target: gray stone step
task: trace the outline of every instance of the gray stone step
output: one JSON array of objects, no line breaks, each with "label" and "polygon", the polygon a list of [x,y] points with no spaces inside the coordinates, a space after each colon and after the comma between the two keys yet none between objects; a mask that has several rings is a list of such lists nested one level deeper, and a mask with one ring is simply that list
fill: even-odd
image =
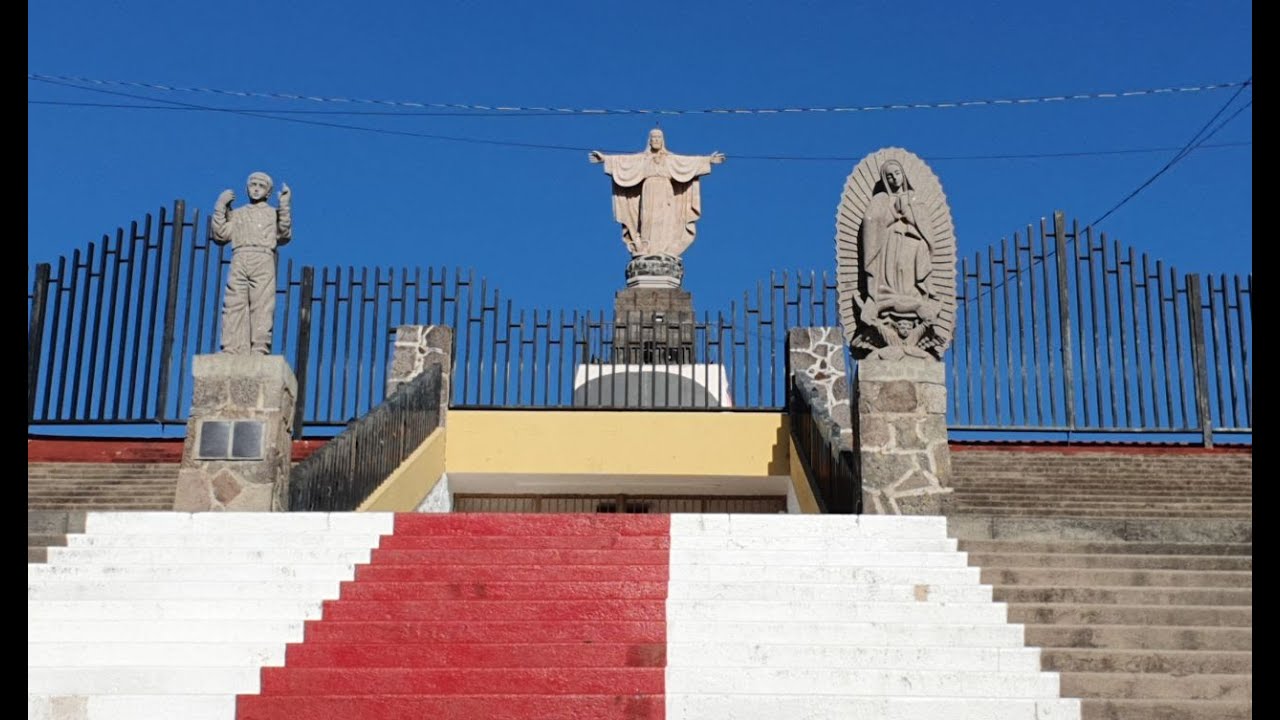
[{"label": "gray stone step", "polygon": [[1059,603],[1190,606],[1252,606],[1252,588],[1159,587],[1078,587],[1014,585],[998,585],[993,588],[993,600],[1011,603]]},{"label": "gray stone step", "polygon": [[1117,699],[1159,698],[1163,700],[1184,700],[1249,701],[1252,695],[1252,674],[1231,675],[1227,674],[1193,675],[1178,676],[1158,673],[1072,673],[1061,674],[1061,693],[1066,696]]},{"label": "gray stone step", "polygon": [[1072,587],[1089,586],[1115,586],[1222,587],[1251,588],[1252,572],[1195,570],[1191,571],[1158,570],[1041,568],[982,568],[981,581],[986,584],[997,585],[1027,584],[1041,586],[1052,585]]},{"label": "gray stone step", "polygon": [[85,516],[84,512],[79,512],[28,510],[28,534],[65,534],[69,532],[84,532],[85,526]]},{"label": "gray stone step", "polygon": [[1208,556],[1092,554],[1060,553],[983,553],[969,552],[969,564],[986,568],[1011,567],[1164,569],[1191,570],[1225,570],[1252,571],[1252,556]]},{"label": "gray stone step", "polygon": [[1167,650],[1096,648],[1044,648],[1041,652],[1041,666],[1045,671],[1078,672],[1167,673],[1177,675],[1206,674],[1252,674],[1252,651]]},{"label": "gray stone step", "polygon": [[963,540],[1008,540],[1050,542],[1079,541],[1100,541],[1252,543],[1252,519],[1208,518],[1166,519],[1156,518],[1073,518],[1041,516],[1035,517],[1019,517],[995,515],[970,515],[948,517],[948,535]]},{"label": "gray stone step", "polygon": [[1218,607],[1154,605],[1135,605],[1019,604],[1008,608],[1009,622],[1029,624],[1056,624],[1077,625],[1098,624],[1174,626],[1252,627],[1252,606]]},{"label": "gray stone step", "polygon": [[1034,517],[1049,514],[1059,517],[1102,518],[1130,519],[1135,518],[1186,518],[1190,519],[1211,518],[1229,518],[1252,519],[1251,510],[1204,509],[1198,510],[1132,509],[1118,509],[1114,510],[1046,507],[1004,508],[987,506],[973,507],[957,504],[952,509],[953,514],[1004,515],[1015,517]]},{"label": "gray stone step", "polygon": [[1081,720],[1252,720],[1252,701],[1170,700],[1154,699],[1124,700],[1084,699],[1081,703]]},{"label": "gray stone step", "polygon": [[1132,626],[1114,625],[1030,625],[1025,627],[1025,643],[1030,646],[1062,648],[1170,649],[1189,650],[1201,649],[1243,651],[1252,649],[1252,628]]},{"label": "gray stone step", "polygon": [[1117,554],[1128,555],[1143,554],[1184,556],[1189,555],[1252,556],[1252,543],[1155,543],[1133,542],[1043,542],[987,540],[964,540],[959,543],[959,549],[970,553],[999,552],[1090,554]]}]

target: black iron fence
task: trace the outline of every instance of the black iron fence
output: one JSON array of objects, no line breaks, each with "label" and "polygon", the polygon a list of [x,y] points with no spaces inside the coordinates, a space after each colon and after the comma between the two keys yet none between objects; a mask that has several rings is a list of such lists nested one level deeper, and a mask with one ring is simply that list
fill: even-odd
[{"label": "black iron fence", "polygon": [[402,385],[388,398],[365,415],[351,423],[339,434],[291,469],[289,481],[289,511],[353,511],[373,493],[393,472],[440,424],[440,397],[442,382],[440,365],[432,365],[412,380]]},{"label": "black iron fence", "polygon": [[[300,383],[297,428],[341,427],[382,401],[393,332],[401,324],[446,324],[456,331],[451,404],[456,407],[641,407],[782,410],[787,402],[785,338],[789,327],[839,324],[836,280],[832,273],[773,273],[723,310],[673,322],[650,317],[643,328],[616,328],[611,312],[523,309],[470,272],[437,268],[311,267],[285,260],[278,271],[275,350],[290,360]],[[1252,276],[1188,276],[1058,216],[959,261],[956,338],[947,356],[951,427],[958,430],[1200,434],[1251,433]],[[30,269],[28,360],[28,420],[30,425],[183,423],[190,404],[190,357],[217,351],[222,290],[231,252],[209,241],[208,220],[178,204],[71,254]],[[630,336],[644,337],[654,347],[614,347]]]},{"label": "black iron fence", "polygon": [[822,513],[861,514],[863,509],[861,481],[852,450],[841,449],[836,435],[838,431],[829,420],[815,418],[813,409],[808,400],[813,394],[798,386],[799,378],[793,378],[789,395],[788,416],[791,437],[797,452],[796,459],[800,464]]}]

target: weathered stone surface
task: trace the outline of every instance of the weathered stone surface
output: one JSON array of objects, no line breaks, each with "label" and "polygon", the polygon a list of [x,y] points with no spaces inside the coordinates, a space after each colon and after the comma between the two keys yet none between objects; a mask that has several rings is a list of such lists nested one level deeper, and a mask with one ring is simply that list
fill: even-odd
[{"label": "weathered stone surface", "polygon": [[221,504],[226,505],[236,498],[242,491],[241,483],[230,470],[223,469],[212,477],[211,483],[214,499]]},{"label": "weathered stone surface", "polygon": [[882,382],[878,393],[869,410],[873,412],[890,413],[912,413],[918,409],[918,400],[915,384],[909,381],[901,380]]},{"label": "weathered stone surface", "polygon": [[918,156],[901,148],[884,148],[865,157],[848,177],[838,212],[837,245],[841,322],[855,357],[916,357],[936,362],[949,344],[954,330],[956,241],[949,208],[938,178]]},{"label": "weathered stone surface", "polygon": [[441,366],[442,385],[441,390],[440,423],[443,427],[447,421],[447,410],[451,392],[451,371],[453,348],[453,332],[448,325],[434,326],[401,326],[397,328],[394,349],[389,363],[386,382],[386,396],[390,397],[399,387],[421,374],[431,364]]},{"label": "weathered stone surface", "polygon": [[[287,509],[287,494],[292,440],[291,435],[297,386],[293,372],[281,356],[219,354],[210,356],[196,356],[193,360],[193,404],[188,422],[174,510],[197,511],[230,509],[263,511]],[[249,460],[201,459],[196,457],[196,436],[201,422],[211,420],[253,420],[263,422],[262,458]]]},{"label": "weathered stone surface", "polygon": [[902,418],[892,418],[890,423],[894,430],[895,450],[924,450],[928,447],[926,442],[919,432],[921,421],[918,416],[909,416]]},{"label": "weathered stone surface", "polygon": [[857,374],[859,381],[883,382],[895,380],[912,380],[937,385],[945,385],[945,366],[935,361],[916,358],[906,358],[893,362],[866,358],[857,362]]},{"label": "weathered stone surface", "polygon": [[946,484],[954,476],[949,445],[944,437],[941,441],[932,443],[929,450],[930,464],[930,470]]},{"label": "weathered stone surface", "polygon": [[893,494],[900,499],[903,493],[908,491],[929,488],[935,485],[934,481],[922,471],[917,470],[911,473],[904,478],[893,485],[891,489]]},{"label": "weathered stone surface", "polygon": [[899,513],[905,515],[943,515],[943,501],[940,495],[936,494],[897,497],[895,500]]},{"label": "weathered stone surface", "polygon": [[947,393],[944,385],[938,385],[921,383],[918,391],[922,408],[925,412],[943,415],[947,412]]},{"label": "weathered stone surface", "polygon": [[893,454],[881,452],[872,452],[864,450],[860,453],[863,483],[864,487],[875,488],[888,487],[911,472],[919,469],[916,456],[912,454]]},{"label": "weathered stone surface", "polygon": [[893,440],[893,436],[890,423],[884,416],[872,415],[866,415],[861,418],[860,422],[861,446],[865,448],[889,448]]}]

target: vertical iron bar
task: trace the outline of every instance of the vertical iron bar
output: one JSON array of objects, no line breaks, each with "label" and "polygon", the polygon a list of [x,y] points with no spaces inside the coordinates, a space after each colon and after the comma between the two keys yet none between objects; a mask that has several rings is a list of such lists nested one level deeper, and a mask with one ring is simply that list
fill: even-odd
[{"label": "vertical iron bar", "polygon": [[993,247],[987,247],[988,289],[988,305],[990,312],[991,350],[991,375],[993,392],[995,423],[1004,425],[1005,421],[1002,415],[1002,403],[999,343],[997,336],[999,332],[999,322],[996,309],[996,275],[995,270],[996,262]]},{"label": "vertical iron bar", "polygon": [[[1105,330],[1106,352],[1108,371],[1110,377],[1109,394],[1111,409],[1111,423],[1113,427],[1119,425],[1118,416],[1116,370],[1116,364],[1114,356],[1114,334],[1112,328],[1112,317],[1110,291],[1110,284],[1108,278],[1106,243],[1107,239],[1106,233],[1099,233],[1098,253],[1102,261],[1100,280],[1103,291],[1103,318]],[[1086,230],[1090,234],[1090,243],[1092,247],[1092,239],[1091,228]],[[1095,311],[1095,328],[1096,326],[1096,309]]]},{"label": "vertical iron bar", "polygon": [[[58,390],[55,419],[62,419],[68,388],[65,378],[69,373],[78,382],[79,365],[73,375],[70,369],[70,350],[72,342],[72,330],[79,324],[76,312],[76,298],[78,287],[78,273],[81,266],[81,251],[77,248],[73,253],[71,267],[71,281],[68,285],[64,284],[68,293],[67,306],[67,321],[65,322],[61,363],[62,381],[58,383]],[[83,319],[84,312],[82,309],[78,318]],[[69,413],[67,419],[73,418]]]},{"label": "vertical iron bar", "polygon": [[973,325],[970,311],[973,300],[973,296],[969,289],[969,283],[970,275],[967,258],[961,258],[961,279],[964,289],[964,301],[963,305],[964,319],[964,338],[966,394],[966,415],[963,422],[969,424],[975,424],[973,412],[973,380],[974,376],[972,351]]},{"label": "vertical iron bar", "polygon": [[[1129,279],[1130,296],[1129,301],[1131,316],[1132,353],[1135,366],[1136,383],[1134,387],[1137,398],[1138,412],[1138,422],[1136,426],[1130,421],[1130,427],[1146,427],[1146,420],[1144,390],[1146,385],[1140,349],[1140,340],[1141,336],[1137,303],[1136,253],[1131,246],[1128,255]],[[1129,417],[1127,408],[1125,417]]]},{"label": "vertical iron bar", "polygon": [[[1246,426],[1252,428],[1251,377],[1251,371],[1249,363],[1249,354],[1250,334],[1246,334],[1246,326],[1244,296],[1241,290],[1240,275],[1235,275],[1234,282],[1237,310],[1238,330],[1240,342],[1241,360],[1241,372],[1243,380],[1245,418]],[[1251,307],[1251,273],[1248,277],[1248,293]],[[1249,326],[1251,329],[1251,311],[1249,317]]]},{"label": "vertical iron bar", "polygon": [[[1050,412],[1051,424],[1056,424],[1058,415],[1056,410],[1055,389],[1055,378],[1053,354],[1053,327],[1051,312],[1051,298],[1052,286],[1049,281],[1049,252],[1046,248],[1045,240],[1047,235],[1045,219],[1041,217],[1039,231],[1040,258],[1043,293],[1045,348],[1044,358],[1046,362],[1047,378],[1047,392]],[[1059,346],[1062,338],[1059,337]]]},{"label": "vertical iron bar", "polygon": [[[1096,376],[1095,389],[1097,416],[1097,425],[1105,427],[1106,421],[1104,411],[1102,384],[1102,366],[1100,342],[1107,342],[1108,355],[1110,352],[1109,313],[1107,320],[1107,329],[1105,333],[1099,330],[1097,302],[1097,275],[1094,268],[1094,256],[1093,229],[1091,225],[1085,229],[1087,249],[1087,261],[1089,285],[1090,325],[1093,332],[1092,352],[1094,365],[1092,370]],[[1106,279],[1105,254],[1100,251],[1103,261],[1101,285],[1105,294],[1107,288]],[[1112,398],[1112,419],[1114,424],[1115,407],[1114,402],[1114,376],[1112,376],[1110,386]]]},{"label": "vertical iron bar", "polygon": [[157,256],[151,278],[150,307],[147,326],[149,330],[145,344],[146,360],[143,366],[144,372],[140,410],[146,415],[151,387],[151,373],[155,358],[155,334],[161,291],[161,266],[164,256],[164,243],[163,239],[166,225],[167,209],[162,206],[159,211],[159,218],[154,249]]},{"label": "vertical iron bar", "polygon": [[49,263],[41,263],[36,265],[36,273],[32,293],[32,300],[29,317],[27,382],[28,418],[29,425],[35,418],[35,408],[45,323],[45,318],[48,300],[48,289],[51,267]]},{"label": "vertical iron bar", "polygon": [[343,329],[343,347],[341,380],[342,384],[339,404],[339,408],[344,418],[350,417],[348,410],[347,400],[349,379],[351,375],[351,341],[354,326],[353,317],[353,309],[356,302],[356,294],[355,290],[358,284],[354,266],[347,266],[347,291],[344,300],[346,309],[345,316],[345,321],[342,325]]},{"label": "vertical iron bar", "polygon": [[[1208,306],[1211,332],[1209,339],[1212,345],[1214,387],[1217,393],[1212,397],[1216,399],[1218,422],[1220,427],[1225,425],[1224,407],[1225,403],[1222,385],[1222,355],[1218,340],[1220,328],[1218,304],[1216,298],[1218,292],[1214,289],[1213,275],[1206,275],[1205,277],[1208,288]],[[1225,305],[1225,281],[1222,286],[1223,301]],[[1206,354],[1206,365],[1208,359]]]},{"label": "vertical iron bar", "polygon": [[[1173,368],[1169,360],[1169,343],[1172,336],[1176,341],[1176,329],[1172,334],[1169,329],[1166,307],[1167,303],[1165,296],[1165,277],[1163,265],[1163,261],[1157,260],[1155,264],[1157,280],[1157,294],[1161,331],[1162,374],[1165,381],[1165,393],[1168,427],[1173,428],[1177,427],[1174,420],[1173,393],[1175,387],[1180,387],[1181,378],[1179,376],[1179,384],[1175,385],[1173,379]],[[1169,303],[1173,302],[1176,297],[1176,287],[1171,287]]]},{"label": "vertical iron bar", "polygon": [[[474,285],[468,282],[466,301],[465,324],[466,336],[464,340],[460,329],[455,324],[454,335],[455,348],[461,345],[462,349],[462,355],[461,362],[456,363],[460,366],[462,376],[460,386],[458,390],[464,403],[468,400],[469,381],[471,372],[471,354],[473,313]],[[483,285],[482,287],[482,305],[483,303]],[[455,376],[458,374],[455,369]]]},{"label": "vertical iron bar", "polygon": [[301,285],[299,295],[299,304],[297,328],[298,332],[295,361],[297,386],[297,394],[293,430],[293,438],[302,438],[307,400],[307,374],[309,369],[312,322],[312,307],[314,291],[314,266],[302,266],[301,271]]},{"label": "vertical iron bar", "polygon": [[1170,267],[1169,271],[1170,283],[1172,290],[1171,300],[1173,309],[1175,332],[1175,348],[1178,365],[1179,376],[1178,390],[1181,414],[1184,423],[1184,427],[1193,429],[1189,416],[1186,403],[1187,381],[1188,376],[1185,367],[1185,352],[1183,348],[1184,338],[1182,334],[1182,326],[1180,312],[1183,305],[1176,300],[1179,294],[1186,295],[1187,291],[1185,285],[1179,288],[1175,267]]},{"label": "vertical iron bar", "polygon": [[182,324],[181,346],[177,356],[179,371],[177,375],[175,402],[177,411],[173,417],[178,418],[182,417],[182,400],[184,395],[186,376],[185,368],[191,343],[191,315],[197,291],[196,287],[195,264],[196,257],[195,251],[198,240],[198,232],[200,213],[197,209],[193,214],[192,228],[191,249],[187,263],[185,295]]},{"label": "vertical iron bar", "polygon": [[[132,301],[133,279],[136,262],[138,234],[136,220],[130,226],[129,256],[127,262],[128,267],[125,276],[125,290],[121,315],[121,334],[117,359],[118,368],[112,414],[114,418],[120,418],[119,409],[124,392],[123,382],[125,374],[126,350],[129,338],[128,331],[130,308]],[[127,418],[131,418],[133,375],[136,371],[136,359],[129,363],[130,381],[129,400],[126,404],[125,414]]]},{"label": "vertical iron bar", "polygon": [[[184,235],[186,217],[184,200],[176,200],[171,221],[170,246],[167,290],[163,326],[155,410],[156,418],[162,420],[166,417],[165,412],[169,389],[175,330],[178,295],[180,289],[181,257],[181,245]],[[180,416],[180,411],[174,413],[174,417]]]},{"label": "vertical iron bar", "polygon": [[[1021,378],[1021,392],[1023,424],[1030,425],[1031,416],[1028,403],[1030,392],[1028,385],[1027,358],[1026,352],[1027,340],[1025,327],[1026,323],[1026,305],[1024,301],[1023,274],[1018,234],[1014,233],[1014,276],[1016,280],[1016,291],[1015,295],[1018,311],[1018,335],[1019,367]],[[1027,239],[1027,248],[1029,252],[1031,243],[1029,233]],[[1028,270],[1030,267],[1030,255],[1028,251]]]},{"label": "vertical iron bar", "polygon": [[[1008,289],[1010,284],[1008,260],[1008,238],[1002,238],[1001,243],[1002,254],[999,263],[1001,270],[1001,293],[1004,334],[1007,396],[1009,423],[1016,424],[1015,409],[1015,403],[1011,323],[1011,312],[1009,302]],[[1016,234],[1015,236],[1015,256],[1016,254]],[[994,292],[993,294],[993,308],[994,306]]]},{"label": "vertical iron bar", "polygon": [[[106,266],[107,258],[110,253],[108,235],[104,235],[101,244],[102,250],[99,256],[99,265],[97,273],[97,291],[93,308],[93,316],[89,355],[89,366],[86,380],[85,399],[85,411],[84,420],[94,420],[93,405],[94,386],[97,376],[98,354],[100,327],[104,316],[103,303],[106,280]],[[99,404],[99,412],[96,419],[103,419],[103,414]],[[93,277],[94,273],[90,272],[89,277]],[[102,385],[106,385],[105,376]]]},{"label": "vertical iron bar", "polygon": [[[352,290],[352,303],[355,307],[358,330],[349,326],[348,333],[356,337],[357,341],[356,353],[355,376],[353,392],[353,414],[358,417],[370,408],[362,406],[360,401],[362,393],[362,380],[365,365],[364,354],[364,344],[366,311],[365,307],[368,302],[368,265],[361,269],[359,284],[359,301],[356,300],[355,285]],[[369,367],[373,365],[372,358],[370,358]],[[356,275],[352,273],[353,280]]]},{"label": "vertical iron bar", "polygon": [[[982,305],[982,291],[983,285],[981,272],[982,268],[980,252],[975,252],[974,260],[975,280],[975,293],[977,325],[977,338],[978,342],[977,353],[979,400],[980,411],[981,415],[980,424],[990,424],[987,409],[986,363],[984,358],[985,334]],[[970,369],[970,373],[974,372]]]},{"label": "vertical iron bar", "polygon": [[[1221,274],[1220,279],[1220,287],[1222,295],[1223,319],[1223,331],[1226,347],[1227,358],[1226,362],[1229,376],[1229,395],[1231,407],[1229,427],[1240,427],[1238,420],[1238,410],[1239,400],[1237,390],[1237,368],[1235,360],[1235,344],[1232,339],[1231,324],[1229,315],[1233,307],[1227,294],[1228,288],[1225,274]],[[1241,312],[1238,301],[1234,308],[1237,315]],[[1220,395],[1218,403],[1223,404],[1223,399]],[[1224,427],[1229,424],[1223,422]]]},{"label": "vertical iron bar", "polygon": [[46,379],[41,418],[47,420],[57,416],[57,411],[55,406],[54,415],[50,415],[50,407],[54,382],[54,368],[58,347],[58,332],[60,325],[63,289],[65,282],[66,256],[61,256],[58,260],[58,275],[54,282],[56,286],[52,296],[54,304],[53,314],[50,327],[49,340],[50,344],[45,374]]},{"label": "vertical iron bar", "polygon": [[[1120,250],[1118,241],[1113,241],[1112,246],[1115,269],[1116,309],[1116,323],[1119,336],[1121,365],[1121,379],[1123,395],[1125,427],[1134,427],[1132,422],[1130,389],[1131,385],[1129,373],[1129,360],[1125,330],[1125,319],[1124,296],[1122,284],[1122,266]],[[1108,308],[1108,319],[1111,314]]]},{"label": "vertical iron bar", "polygon": [[[75,367],[73,378],[68,419],[75,420],[80,419],[79,410],[80,388],[85,350],[85,336],[89,323],[89,301],[93,279],[92,268],[97,248],[96,243],[90,243],[87,248],[83,265],[77,264],[76,270],[83,268],[84,287],[80,292],[80,307],[75,324],[76,328]],[[70,349],[69,345],[64,348],[64,353]],[[78,276],[73,269],[73,278]]]},{"label": "vertical iron bar", "polygon": [[[1054,235],[1057,272],[1059,323],[1062,362],[1064,411],[1066,415],[1066,426],[1073,429],[1077,426],[1071,332],[1068,289],[1069,278],[1066,260],[1066,242],[1065,215],[1060,211],[1054,211]],[[1076,288],[1077,305],[1079,302],[1081,291],[1078,281]],[[1074,260],[1076,254],[1073,249],[1073,265],[1077,266],[1078,279],[1078,264]],[[1073,236],[1074,241],[1078,244],[1078,236]],[[1077,317],[1081,315],[1077,306]]]},{"label": "vertical iron bar", "polygon": [[1158,385],[1157,379],[1156,360],[1157,356],[1154,341],[1155,333],[1151,308],[1151,283],[1152,277],[1148,254],[1142,253],[1143,300],[1145,323],[1147,334],[1147,355],[1150,380],[1150,402],[1152,409],[1152,416],[1154,427],[1161,427]]},{"label": "vertical iron bar", "polygon": [[1198,421],[1204,447],[1213,447],[1213,426],[1210,409],[1204,326],[1204,309],[1202,304],[1200,278],[1197,274],[1186,275],[1188,318],[1191,332],[1192,352],[1195,374],[1195,392]]},{"label": "vertical iron bar", "polygon": [[[1037,424],[1044,427],[1044,408],[1041,373],[1040,330],[1037,323],[1036,280],[1034,270],[1038,262],[1042,267],[1047,265],[1045,256],[1041,255],[1038,259],[1035,251],[1034,230],[1033,225],[1027,224],[1026,232],[1028,260],[1027,269],[1029,275],[1027,283],[1030,312],[1033,382]],[[1046,313],[1045,333],[1049,333],[1047,283],[1044,302]],[[1046,347],[1051,345],[1046,335]],[[1054,416],[1051,411],[1051,421]]]},{"label": "vertical iron bar", "polygon": [[[99,405],[102,419],[118,420],[114,413],[108,416],[108,396],[112,366],[111,360],[115,334],[117,299],[119,292],[119,273],[122,260],[123,244],[123,228],[117,228],[115,247],[113,251],[111,290],[107,312],[107,332],[104,343],[103,360],[104,371],[100,390]],[[114,375],[119,376],[124,368],[116,366]]]}]

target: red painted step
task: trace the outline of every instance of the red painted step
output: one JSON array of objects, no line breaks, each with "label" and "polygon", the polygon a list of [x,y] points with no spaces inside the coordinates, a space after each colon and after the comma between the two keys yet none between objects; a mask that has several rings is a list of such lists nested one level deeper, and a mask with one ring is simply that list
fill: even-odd
[{"label": "red painted step", "polygon": [[268,668],[262,670],[262,695],[369,694],[387,695],[480,694],[544,695],[551,694],[658,694],[663,692],[664,668],[371,668]]},{"label": "red painted step", "polygon": [[519,565],[497,566],[441,564],[437,565],[377,565],[357,566],[355,576],[357,582],[371,581],[378,582],[545,582],[641,581],[666,583],[669,578],[668,565],[615,565],[595,566]]},{"label": "red painted step", "polygon": [[342,582],[339,597],[343,600],[514,600],[608,599],[665,600],[668,586],[666,582],[598,581],[584,582],[386,582]]},{"label": "red painted step", "polygon": [[383,549],[418,550],[453,549],[566,549],[589,550],[620,549],[653,550],[668,549],[670,544],[670,537],[648,535],[626,536],[605,534],[599,535],[488,536],[468,535],[433,536],[429,535],[389,535],[382,538],[379,547]]},{"label": "red painted step", "polygon": [[334,696],[321,697],[269,696],[240,696],[237,701],[237,720],[297,720],[301,718],[320,720],[338,719],[346,720],[662,720],[665,716],[665,699],[663,695],[608,695],[566,695],[544,696],[513,695],[445,696]]},{"label": "red painted step", "polygon": [[393,621],[420,622],[434,617],[452,621],[560,621],[564,622],[648,620],[661,622],[665,617],[665,602],[661,600],[590,599],[586,600],[559,600],[546,601],[459,600],[427,601],[375,601],[341,600],[324,602],[324,620],[341,621]]},{"label": "red painted step", "polygon": [[650,536],[669,537],[669,518],[661,515],[588,514],[506,514],[463,513],[435,515],[427,514],[397,514],[393,535],[535,536],[540,535],[569,536],[593,535]]},{"label": "red painted step", "polygon": [[430,565],[446,563],[457,565],[518,565],[541,564],[568,565],[668,565],[669,550],[604,549],[596,550],[554,549],[454,549],[416,550],[376,549],[372,551],[372,564],[421,564]]},{"label": "red painted step", "polygon": [[290,667],[419,667],[469,667],[474,668],[533,667],[665,667],[665,645],[660,643],[444,643],[405,645],[346,643],[304,643],[288,645],[286,652],[286,665]]},{"label": "red painted step", "polygon": [[303,642],[380,643],[468,642],[525,643],[531,642],[634,643],[665,642],[665,621],[642,622],[638,621],[584,623],[559,621],[458,622],[425,620],[421,622],[387,621],[320,621],[306,621]]},{"label": "red painted step", "polygon": [[660,720],[664,717],[665,615],[670,542],[668,517],[636,515],[441,515],[397,514],[394,534],[383,538],[369,565],[358,565],[354,581],[341,584],[339,599],[325,602],[322,620],[306,622],[304,642],[288,646],[284,668],[263,668],[261,694],[237,698],[239,720],[278,720],[306,717],[352,720]]}]

